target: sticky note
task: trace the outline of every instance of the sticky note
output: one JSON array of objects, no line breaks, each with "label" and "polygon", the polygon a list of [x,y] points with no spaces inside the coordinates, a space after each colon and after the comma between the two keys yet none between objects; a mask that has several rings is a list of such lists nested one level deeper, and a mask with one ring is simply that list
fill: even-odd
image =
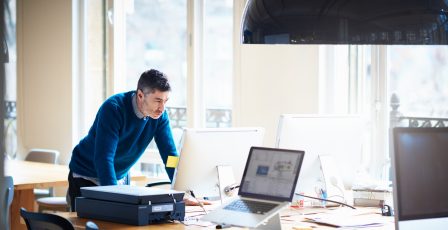
[{"label": "sticky note", "polygon": [[179,160],[179,157],[175,156],[168,156],[166,167],[169,168],[176,168]]}]

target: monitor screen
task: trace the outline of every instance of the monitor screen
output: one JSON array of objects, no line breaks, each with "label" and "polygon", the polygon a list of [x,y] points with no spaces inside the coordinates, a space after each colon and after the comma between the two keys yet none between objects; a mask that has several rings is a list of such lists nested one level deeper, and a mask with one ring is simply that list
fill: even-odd
[{"label": "monitor screen", "polygon": [[395,190],[398,207],[398,220],[412,220],[428,218],[448,217],[448,128],[397,128],[393,129],[394,139]]},{"label": "monitor screen", "polygon": [[255,127],[245,127],[243,128],[218,128],[196,129],[188,128],[184,130],[181,141],[180,148],[180,157],[173,184],[173,189],[181,191],[193,191],[196,196],[213,199],[220,196],[220,191],[218,187],[219,181],[217,170],[217,166],[230,166],[235,182],[240,182],[251,146],[261,146],[263,143],[264,129]]},{"label": "monitor screen", "polygon": [[247,197],[251,197],[263,199],[268,199],[282,201],[291,201],[294,194],[296,184],[299,174],[304,156],[304,152],[297,150],[291,150],[270,148],[252,147],[246,166],[240,189],[238,194]]},{"label": "monitor screen", "polygon": [[[326,189],[329,195],[336,196],[331,198],[337,200],[344,196],[342,189],[351,187],[355,179],[356,174],[362,164],[363,121],[359,116],[344,115],[283,114],[280,118],[278,127],[276,147],[281,148],[304,150],[306,153],[297,185],[296,192],[312,196],[319,196],[320,189]],[[321,169],[321,163],[323,159],[327,159],[325,162],[332,167],[330,172],[325,175]],[[326,184],[324,180],[328,180]]]}]

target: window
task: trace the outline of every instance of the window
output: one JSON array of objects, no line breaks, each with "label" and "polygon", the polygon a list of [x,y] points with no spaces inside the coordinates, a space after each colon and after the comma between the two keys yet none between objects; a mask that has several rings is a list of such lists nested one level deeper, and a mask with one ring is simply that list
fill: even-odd
[{"label": "window", "polygon": [[74,119],[74,122],[79,122],[73,127],[77,127],[74,136],[75,144],[87,134],[94,121],[97,111],[106,98],[106,51],[105,46],[106,42],[105,27],[105,6],[103,0],[91,0],[89,1],[82,1],[76,2],[76,12],[79,14],[74,16],[75,21],[74,32],[78,42],[73,45],[77,46],[74,57],[77,57],[74,62],[77,67],[74,73],[75,85],[77,89],[74,96],[77,100],[76,104],[77,119]]},{"label": "window", "polygon": [[390,102],[393,94],[397,95],[400,101],[398,111],[404,116],[409,116],[431,118],[448,118],[448,110],[446,106],[448,102],[448,66],[448,46],[387,46],[353,45],[349,46],[322,46],[322,53],[321,63],[325,70],[320,75],[320,107],[320,111],[324,113],[358,113],[366,119],[366,135],[363,160],[365,170],[375,179],[390,180],[390,138],[389,134],[391,121],[389,115],[392,109]]},{"label": "window", "polygon": [[385,160],[384,156],[385,152],[377,148],[385,141],[384,133],[380,131],[385,128],[382,122],[384,119],[381,104],[377,96],[382,94],[381,88],[377,86],[382,75],[377,71],[372,71],[372,59],[372,52],[378,48],[378,46],[338,45],[323,45],[319,47],[319,64],[320,68],[319,77],[319,113],[324,114],[355,114],[361,116],[365,123],[363,146],[361,161],[361,165],[357,167],[361,173],[380,174],[376,168],[382,168]]},{"label": "window", "polygon": [[399,98],[400,102],[399,111],[406,116],[429,117],[437,117],[444,118],[448,117],[448,46],[390,46],[387,51],[389,88],[388,95],[389,99],[394,92]]},{"label": "window", "polygon": [[5,127],[5,144],[6,156],[9,158],[15,158],[17,154],[17,122],[16,118],[17,112],[16,113],[17,89],[17,56],[16,33],[16,0],[9,0],[1,3],[5,5],[4,12],[6,28],[6,41],[8,52],[8,60],[5,66],[5,81],[6,85],[5,100],[6,105],[0,105],[5,107],[5,119],[4,123]]},{"label": "window", "polygon": [[[169,76],[172,88],[169,103],[167,109],[170,115],[172,125],[174,129],[179,129],[186,125],[187,83],[187,19],[187,4],[186,0],[165,1],[153,0],[148,1],[142,0],[135,0],[133,5],[126,16],[126,90],[135,90],[139,78],[142,72],[152,68],[160,70]],[[150,146],[155,148],[155,144]]]},{"label": "window", "polygon": [[231,127],[232,92],[233,48],[232,44],[233,34],[233,0],[206,0],[204,7],[204,47],[203,58],[204,62],[203,66],[204,82],[204,92],[206,112],[206,127]]},{"label": "window", "polygon": [[[155,0],[134,0],[127,3],[125,17],[125,54],[126,58],[125,63],[126,69],[124,79],[126,90],[135,90],[138,79],[144,70],[155,68],[167,74],[170,79],[172,90],[167,108],[170,118],[176,144],[180,141],[183,127],[231,127],[231,121],[233,61],[233,0],[202,0],[198,1],[182,0],[165,1]],[[160,167],[161,160],[157,152],[155,143],[151,143],[146,153],[141,160],[147,164],[142,164],[142,170],[148,170],[152,176],[164,176]]]}]

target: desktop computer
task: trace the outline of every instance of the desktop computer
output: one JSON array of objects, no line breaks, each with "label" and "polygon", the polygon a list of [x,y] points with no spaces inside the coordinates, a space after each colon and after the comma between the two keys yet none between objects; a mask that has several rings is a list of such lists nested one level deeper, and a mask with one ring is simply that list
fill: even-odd
[{"label": "desktop computer", "polygon": [[396,229],[401,230],[432,229],[432,230],[447,229],[448,223],[448,200],[446,196],[448,193],[448,128],[402,128],[393,128],[393,140],[394,152],[392,155],[394,170],[394,189],[393,189],[396,225]]},{"label": "desktop computer", "polygon": [[252,146],[261,146],[263,143],[264,129],[259,127],[244,127],[240,128],[206,128],[200,129],[186,128],[183,133],[180,146],[180,156],[173,183],[173,189],[181,191],[193,192],[196,197],[211,199],[222,199],[227,196],[224,193],[224,188],[240,181],[244,170],[245,164],[249,151]]},{"label": "desktop computer", "polygon": [[[282,148],[302,150],[307,153],[304,159],[300,176],[295,192],[310,196],[330,199],[342,202],[347,202],[345,193],[345,189],[350,189],[354,180],[362,159],[363,123],[361,117],[354,115],[325,115],[303,114],[283,114],[280,118],[278,127],[277,136],[276,147]],[[313,206],[321,203],[312,202]]]}]

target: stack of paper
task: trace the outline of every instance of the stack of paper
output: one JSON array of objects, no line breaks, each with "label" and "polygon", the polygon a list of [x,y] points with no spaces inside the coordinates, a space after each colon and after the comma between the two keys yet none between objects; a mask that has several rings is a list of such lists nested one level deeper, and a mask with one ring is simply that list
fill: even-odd
[{"label": "stack of paper", "polygon": [[335,212],[319,214],[306,217],[306,221],[308,222],[327,225],[336,227],[353,228],[360,228],[375,227],[382,226],[386,224],[393,223],[394,220],[393,217],[385,217],[378,213],[369,211],[367,212],[359,212],[355,210],[353,211]]}]

